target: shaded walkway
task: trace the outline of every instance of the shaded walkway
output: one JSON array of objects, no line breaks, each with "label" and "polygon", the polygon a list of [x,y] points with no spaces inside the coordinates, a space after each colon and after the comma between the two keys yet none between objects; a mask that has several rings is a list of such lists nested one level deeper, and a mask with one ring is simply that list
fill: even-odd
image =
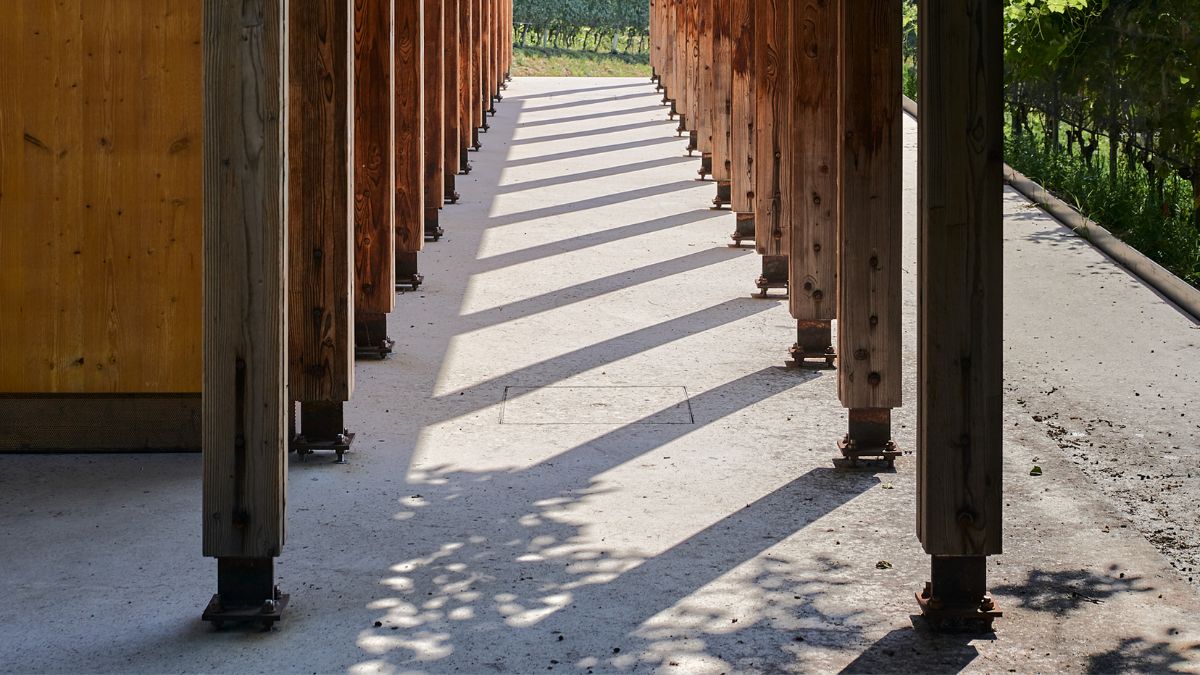
[{"label": "shaded walkway", "polygon": [[[1015,400],[1009,407],[1007,550],[991,572],[1006,616],[994,641],[931,637],[913,628],[914,600],[929,564],[913,535],[912,458],[902,458],[895,473],[840,473],[828,467],[844,423],[831,374],[782,368],[794,327],[783,302],[750,299],[760,262],[752,252],[727,248],[732,216],[705,210],[715,188],[699,181],[650,85],[640,81],[520,80],[513,84],[474,161],[464,202],[443,214],[447,237],[422,254],[427,284],[401,297],[389,324],[397,354],[385,362],[361,362],[348,421],[358,436],[350,464],[291,463],[289,541],[279,562],[280,584],[294,596],[286,623],[272,634],[212,633],[197,617],[216,567],[199,556],[199,457],[0,458],[0,584],[9,604],[0,607],[0,670],[582,672],[665,670],[669,672],[793,671],[1065,670],[1181,667],[1198,635],[1186,632],[1197,596],[1094,490]],[[1041,216],[1024,213],[1008,252],[1043,269],[1048,258],[1066,270],[1098,264]],[[1028,374],[1029,306],[1010,315],[1015,351],[1009,372]],[[900,443],[912,449],[914,414],[911,405],[895,414]],[[1172,315],[1148,295],[1149,321],[1174,331]],[[912,326],[914,267],[910,236],[906,320]],[[1026,474],[1036,461],[1052,479],[1034,481]],[[916,345],[905,335],[910,370]]]}]

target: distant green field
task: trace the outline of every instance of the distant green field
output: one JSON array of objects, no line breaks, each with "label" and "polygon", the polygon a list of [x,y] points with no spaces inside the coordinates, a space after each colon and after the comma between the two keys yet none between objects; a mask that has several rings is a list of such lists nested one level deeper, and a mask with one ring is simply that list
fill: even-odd
[{"label": "distant green field", "polygon": [[512,71],[512,76],[543,77],[649,77],[651,73],[648,54],[599,53],[588,51],[521,46],[515,46]]}]

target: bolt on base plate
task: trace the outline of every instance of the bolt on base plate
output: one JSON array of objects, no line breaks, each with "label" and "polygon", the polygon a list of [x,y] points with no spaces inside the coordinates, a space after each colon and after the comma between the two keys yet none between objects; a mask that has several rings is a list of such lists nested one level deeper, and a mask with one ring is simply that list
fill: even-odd
[{"label": "bolt on base plate", "polygon": [[832,321],[812,320],[798,320],[797,325],[797,341],[789,350],[792,360],[787,365],[791,367],[806,368],[834,368],[837,357],[836,351],[832,344]]},{"label": "bolt on base plate", "polygon": [[392,353],[395,342],[388,337],[386,331],[386,314],[378,313],[359,313],[355,321],[355,358],[372,358],[383,360]]},{"label": "bolt on base plate", "polygon": [[987,590],[987,557],[982,555],[955,556],[931,555],[931,581],[927,582],[922,592],[915,594],[924,618],[934,631],[955,632],[992,633],[994,619],[1004,616]]},{"label": "bolt on base plate", "polygon": [[891,437],[891,408],[851,408],[849,412],[849,431],[837,445],[842,455],[833,462],[840,468],[858,468],[860,462],[883,463],[889,468],[894,468],[896,458],[903,455]]},{"label": "bolt on base plate", "polygon": [[269,630],[282,616],[290,598],[274,585],[274,558],[234,558],[218,557],[218,591],[211,599],[202,615],[202,620],[210,622],[219,630],[230,624],[243,625],[257,623],[265,630]]},{"label": "bolt on base plate", "polygon": [[701,158],[701,166],[698,172],[700,181],[706,181],[708,176],[712,176],[712,157],[711,153],[702,153]]},{"label": "bolt on base plate", "polygon": [[732,186],[731,182],[725,181],[719,181],[717,185],[717,194],[713,201],[713,210],[721,210],[731,205],[732,195],[731,197]]}]

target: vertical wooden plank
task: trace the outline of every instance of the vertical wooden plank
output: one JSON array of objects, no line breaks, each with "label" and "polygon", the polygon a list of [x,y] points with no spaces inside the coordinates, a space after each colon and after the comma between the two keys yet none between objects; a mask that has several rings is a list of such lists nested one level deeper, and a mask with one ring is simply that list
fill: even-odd
[{"label": "vertical wooden plank", "polygon": [[290,3],[288,103],[289,334],[288,371],[291,399],[303,402],[334,402],[350,400],[354,385],[353,294],[354,247],[353,177],[353,29],[351,0],[313,0]]},{"label": "vertical wooden plank", "polygon": [[901,318],[902,213],[901,206],[902,154],[900,58],[901,28],[900,3],[887,0],[841,3],[839,173],[840,252],[841,258],[838,285],[839,396],[844,407],[855,409],[890,409],[902,405]]},{"label": "vertical wooden plank", "polygon": [[787,28],[787,2],[783,0],[761,0],[756,8],[755,77],[756,112],[755,139],[756,173],[755,236],[756,248],[760,254],[774,256],[787,255],[781,200],[783,196],[782,175],[784,162],[793,160],[785,157],[782,142],[781,126],[784,98],[785,77],[788,66],[785,53],[782,49]]},{"label": "vertical wooden plank", "polygon": [[714,146],[714,111],[716,96],[714,85],[714,0],[699,0],[697,6],[697,28],[698,68],[697,73],[698,111],[697,128],[700,151],[711,159]]},{"label": "vertical wooden plank", "polygon": [[469,172],[470,166],[466,158],[466,150],[474,146],[476,121],[478,117],[475,111],[475,86],[473,76],[472,53],[472,39],[474,20],[474,0],[460,0],[459,31],[459,61],[460,75],[459,79],[460,119],[459,129],[460,137],[460,171]]},{"label": "vertical wooden plank", "polygon": [[444,35],[443,39],[444,111],[444,179],[445,200],[457,201],[455,176],[462,170],[460,161],[461,135],[460,129],[461,117],[461,98],[459,92],[461,84],[461,72],[459,56],[460,16],[460,4],[462,0],[444,0]]},{"label": "vertical wooden plank", "polygon": [[1002,553],[1002,417],[1003,349],[1002,185],[1003,125],[1002,4],[997,0],[969,0],[957,3],[935,3],[921,2],[919,190],[918,409],[918,537],[931,555],[996,555]]},{"label": "vertical wooden plank", "polygon": [[731,11],[733,54],[732,52],[732,86],[731,141],[730,145],[732,193],[731,210],[745,215],[755,211],[755,130],[756,109],[754,71],[756,32],[754,27],[758,0],[732,0]]},{"label": "vertical wooden plank", "polygon": [[202,350],[202,203],[201,5],[166,5],[148,0],[66,0],[54,3],[7,2],[0,32],[0,90],[21,95],[0,95],[0,343],[0,391],[34,393],[199,393],[202,380],[201,361],[193,356]]},{"label": "vertical wooden plank", "polygon": [[823,0],[797,0],[792,9],[789,27],[792,43],[787,55],[791,68],[785,107],[788,111],[784,139],[785,152],[789,159],[784,188],[789,197],[784,218],[790,227],[789,279],[794,280],[789,289],[789,304],[792,317],[802,321],[830,321],[836,319],[838,243],[838,71],[839,17],[837,7]]},{"label": "vertical wooden plank", "polygon": [[393,0],[355,0],[355,107],[354,130],[355,186],[355,264],[356,312],[361,320],[365,314],[388,314],[394,309],[396,235],[395,230],[395,148],[394,81]]},{"label": "vertical wooden plank", "polygon": [[699,22],[700,0],[683,0],[685,4],[683,20],[683,28],[686,32],[685,58],[686,62],[686,78],[684,85],[687,90],[687,106],[686,118],[689,130],[696,134],[698,143],[700,112],[700,77]]},{"label": "vertical wooden plank", "polygon": [[204,235],[203,550],[206,556],[229,558],[270,558],[278,556],[284,541],[284,519],[286,426],[285,338],[288,318],[285,309],[286,268],[285,169],[286,2],[278,0],[207,0],[204,4]]},{"label": "vertical wooden plank", "polygon": [[395,143],[391,149],[395,159],[396,173],[395,177],[396,249],[398,253],[414,253],[422,250],[424,239],[424,194],[425,156],[423,41],[424,23],[423,0],[395,0],[395,83],[391,93],[395,108]]},{"label": "vertical wooden plank", "polygon": [[483,75],[483,34],[486,18],[483,13],[483,0],[472,0],[472,30],[470,43],[473,90],[472,94],[473,102],[474,126],[477,130],[486,128],[486,112],[488,105],[486,94],[486,86]]},{"label": "vertical wooden plank", "polygon": [[444,206],[445,192],[444,172],[445,168],[445,135],[444,121],[445,99],[445,81],[443,55],[444,49],[444,0],[425,0],[424,45],[424,78],[425,84],[424,117],[426,145],[425,150],[425,209],[427,223],[431,217],[436,224],[437,210]]},{"label": "vertical wooden plank", "polygon": [[713,0],[713,63],[712,67],[713,89],[713,178],[719,184],[717,204],[728,203],[730,195],[724,194],[729,190],[732,176],[731,146],[733,81],[732,24],[731,0]]}]

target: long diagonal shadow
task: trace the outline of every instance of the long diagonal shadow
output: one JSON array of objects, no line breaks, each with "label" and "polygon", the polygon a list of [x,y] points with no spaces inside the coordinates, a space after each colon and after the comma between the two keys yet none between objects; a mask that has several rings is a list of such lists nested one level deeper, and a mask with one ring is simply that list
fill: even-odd
[{"label": "long diagonal shadow", "polygon": [[534,107],[525,107],[523,113],[534,114],[555,110],[584,108],[589,106],[603,104],[610,104],[615,101],[640,99],[653,100],[654,93],[638,93],[619,95],[607,95],[600,98],[592,98]]},{"label": "long diagonal shadow", "polygon": [[639,285],[667,277],[726,262],[729,258],[727,248],[699,250],[691,254],[615,273],[558,289],[554,291],[523,299],[464,315],[464,319],[470,322],[491,325],[526,317],[542,312],[560,308],[599,297],[606,294],[634,288]]},{"label": "long diagonal shadow", "polygon": [[614,205],[629,201],[667,194],[696,187],[695,181],[684,180],[602,195],[579,201],[553,205],[527,211],[512,213],[488,219],[487,226],[491,228],[521,223]]},{"label": "long diagonal shadow", "polygon": [[629,82],[620,84],[564,90],[559,90],[536,94],[525,94],[513,97],[505,97],[514,100],[525,101],[542,98],[547,98],[602,91],[618,89],[637,88],[642,88],[646,85],[640,82]]},{"label": "long diagonal shadow", "polygon": [[694,162],[695,158],[681,156],[654,159],[614,166],[582,172],[570,173],[540,179],[504,184],[497,189],[497,194],[517,193],[521,192],[577,182],[581,182],[652,169]]},{"label": "long diagonal shadow", "polygon": [[516,129],[524,129],[532,127],[564,124],[601,119],[609,117],[620,117],[649,112],[664,111],[663,105],[656,105],[647,106],[576,115],[564,117],[555,117],[550,119],[523,121],[517,124]]},{"label": "long diagonal shadow", "polygon": [[578,159],[592,155],[605,154],[636,149],[643,149],[653,145],[674,144],[682,144],[683,140],[673,137],[662,137],[650,139],[644,139],[619,143],[602,145],[550,154],[511,160],[506,163],[508,168],[544,164],[559,161]]},{"label": "long diagonal shadow", "polygon": [[612,126],[598,126],[588,130],[577,131],[540,136],[524,136],[514,141],[513,145],[522,145],[551,142],[566,140],[576,140],[581,138],[639,130],[644,129],[659,128],[667,126],[669,122],[665,120],[651,120]]},{"label": "long diagonal shadow", "polygon": [[708,220],[720,218],[727,214],[709,209],[705,209],[674,214],[636,223],[608,228],[602,230],[482,258],[490,270],[523,263],[567,252],[581,251],[588,248],[685,225],[693,224]]}]

